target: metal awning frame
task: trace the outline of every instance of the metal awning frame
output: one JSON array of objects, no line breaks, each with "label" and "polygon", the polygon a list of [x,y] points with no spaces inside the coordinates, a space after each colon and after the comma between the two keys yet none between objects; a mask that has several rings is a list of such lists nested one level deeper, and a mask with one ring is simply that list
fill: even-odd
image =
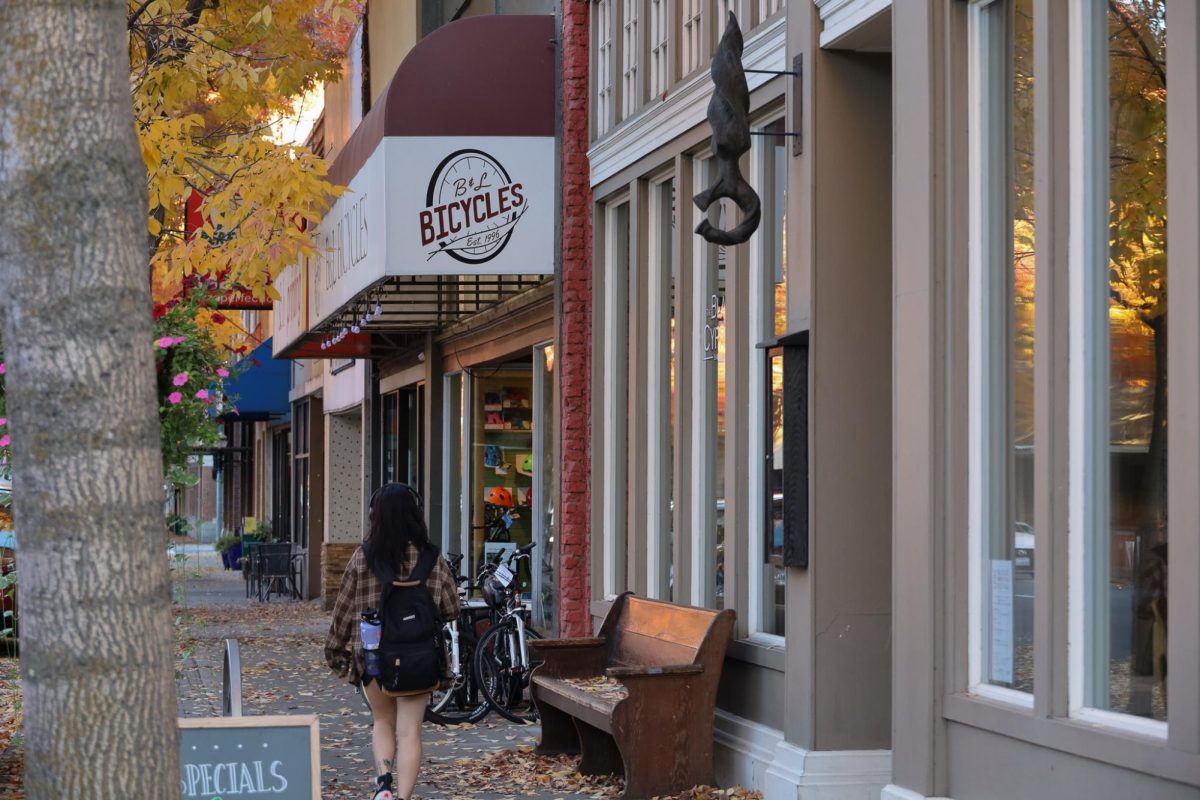
[{"label": "metal awning frame", "polygon": [[551,281],[553,275],[432,275],[388,276],[372,284],[284,350],[282,356],[307,344],[305,357],[377,357],[415,346],[429,333],[434,333],[457,324]]}]

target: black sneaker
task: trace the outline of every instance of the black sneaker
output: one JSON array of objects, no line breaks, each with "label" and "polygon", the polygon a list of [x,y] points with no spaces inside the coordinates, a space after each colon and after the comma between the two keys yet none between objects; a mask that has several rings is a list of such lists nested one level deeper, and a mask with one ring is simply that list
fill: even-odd
[{"label": "black sneaker", "polygon": [[373,796],[372,800],[397,800],[391,791],[392,783],[392,776],[389,774],[376,777],[377,788]]}]

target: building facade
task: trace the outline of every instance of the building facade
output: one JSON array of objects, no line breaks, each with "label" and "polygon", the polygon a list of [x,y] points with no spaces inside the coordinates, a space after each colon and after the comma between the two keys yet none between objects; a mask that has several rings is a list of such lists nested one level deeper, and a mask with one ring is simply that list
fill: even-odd
[{"label": "building facade", "polygon": [[558,129],[574,112],[560,113],[558,24],[553,1],[551,2],[371,4],[350,44],[344,81],[325,89],[324,115],[312,134],[311,145],[331,162],[330,179],[349,189],[332,207],[317,235],[321,253],[281,275],[273,339],[276,357],[293,359],[292,528],[296,547],[307,555],[306,593],[333,601],[346,561],[363,538],[370,492],[387,481],[407,482],[424,495],[431,537],[447,551],[468,553],[465,569],[476,570],[481,559],[534,540],[539,546],[522,576],[539,628],[557,630],[556,463],[558,404],[556,307],[562,301],[554,278],[559,249]]},{"label": "building facade", "polygon": [[[1200,202],[1196,5],[1158,0],[681,0],[596,0],[590,11],[590,166],[593,212],[589,591],[593,621],[620,591],[738,612],[719,694],[718,778],[762,789],[768,798],[1192,798],[1200,796],[1200,584],[1197,492],[1200,408],[1196,207]],[[743,28],[753,146],[740,165],[761,198],[761,225],[747,244],[717,248],[691,233],[703,219],[726,230],[741,220],[728,200],[700,210],[691,201],[716,175],[705,112],[713,88],[707,69],[731,11]]]}]

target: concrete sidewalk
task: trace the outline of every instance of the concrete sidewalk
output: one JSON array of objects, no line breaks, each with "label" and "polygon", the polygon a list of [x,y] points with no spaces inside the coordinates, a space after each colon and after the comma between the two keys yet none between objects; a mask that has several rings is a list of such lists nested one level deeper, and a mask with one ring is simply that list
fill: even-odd
[{"label": "concrete sidewalk", "polygon": [[[265,603],[245,598],[241,573],[195,566],[176,570],[177,610],[183,620],[177,674],[180,717],[220,716],[223,640],[228,637],[240,640],[244,715],[318,714],[320,722],[323,798],[371,798],[373,783],[370,712],[354,689],[331,674],[323,662],[323,645],[329,619],[318,603],[273,599]],[[520,796],[540,798],[615,797],[620,788],[612,780],[588,781],[575,774],[570,760],[540,759],[527,751],[537,742],[537,727],[511,725],[493,714],[478,725],[449,728],[425,724],[425,761],[415,795],[422,798],[508,798]]]}]

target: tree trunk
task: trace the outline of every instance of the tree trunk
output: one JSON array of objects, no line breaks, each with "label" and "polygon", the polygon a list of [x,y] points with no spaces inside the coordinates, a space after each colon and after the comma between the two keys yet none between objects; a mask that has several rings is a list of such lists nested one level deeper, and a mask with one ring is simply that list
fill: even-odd
[{"label": "tree trunk", "polygon": [[163,521],[163,496],[146,251],[146,179],[136,143],[130,94],[125,0],[3,0],[0,4],[0,230],[0,317],[8,360],[7,389],[14,458],[14,511],[20,546],[21,669],[24,699],[27,796],[33,800],[85,797],[136,800],[180,797],[169,580]]}]

